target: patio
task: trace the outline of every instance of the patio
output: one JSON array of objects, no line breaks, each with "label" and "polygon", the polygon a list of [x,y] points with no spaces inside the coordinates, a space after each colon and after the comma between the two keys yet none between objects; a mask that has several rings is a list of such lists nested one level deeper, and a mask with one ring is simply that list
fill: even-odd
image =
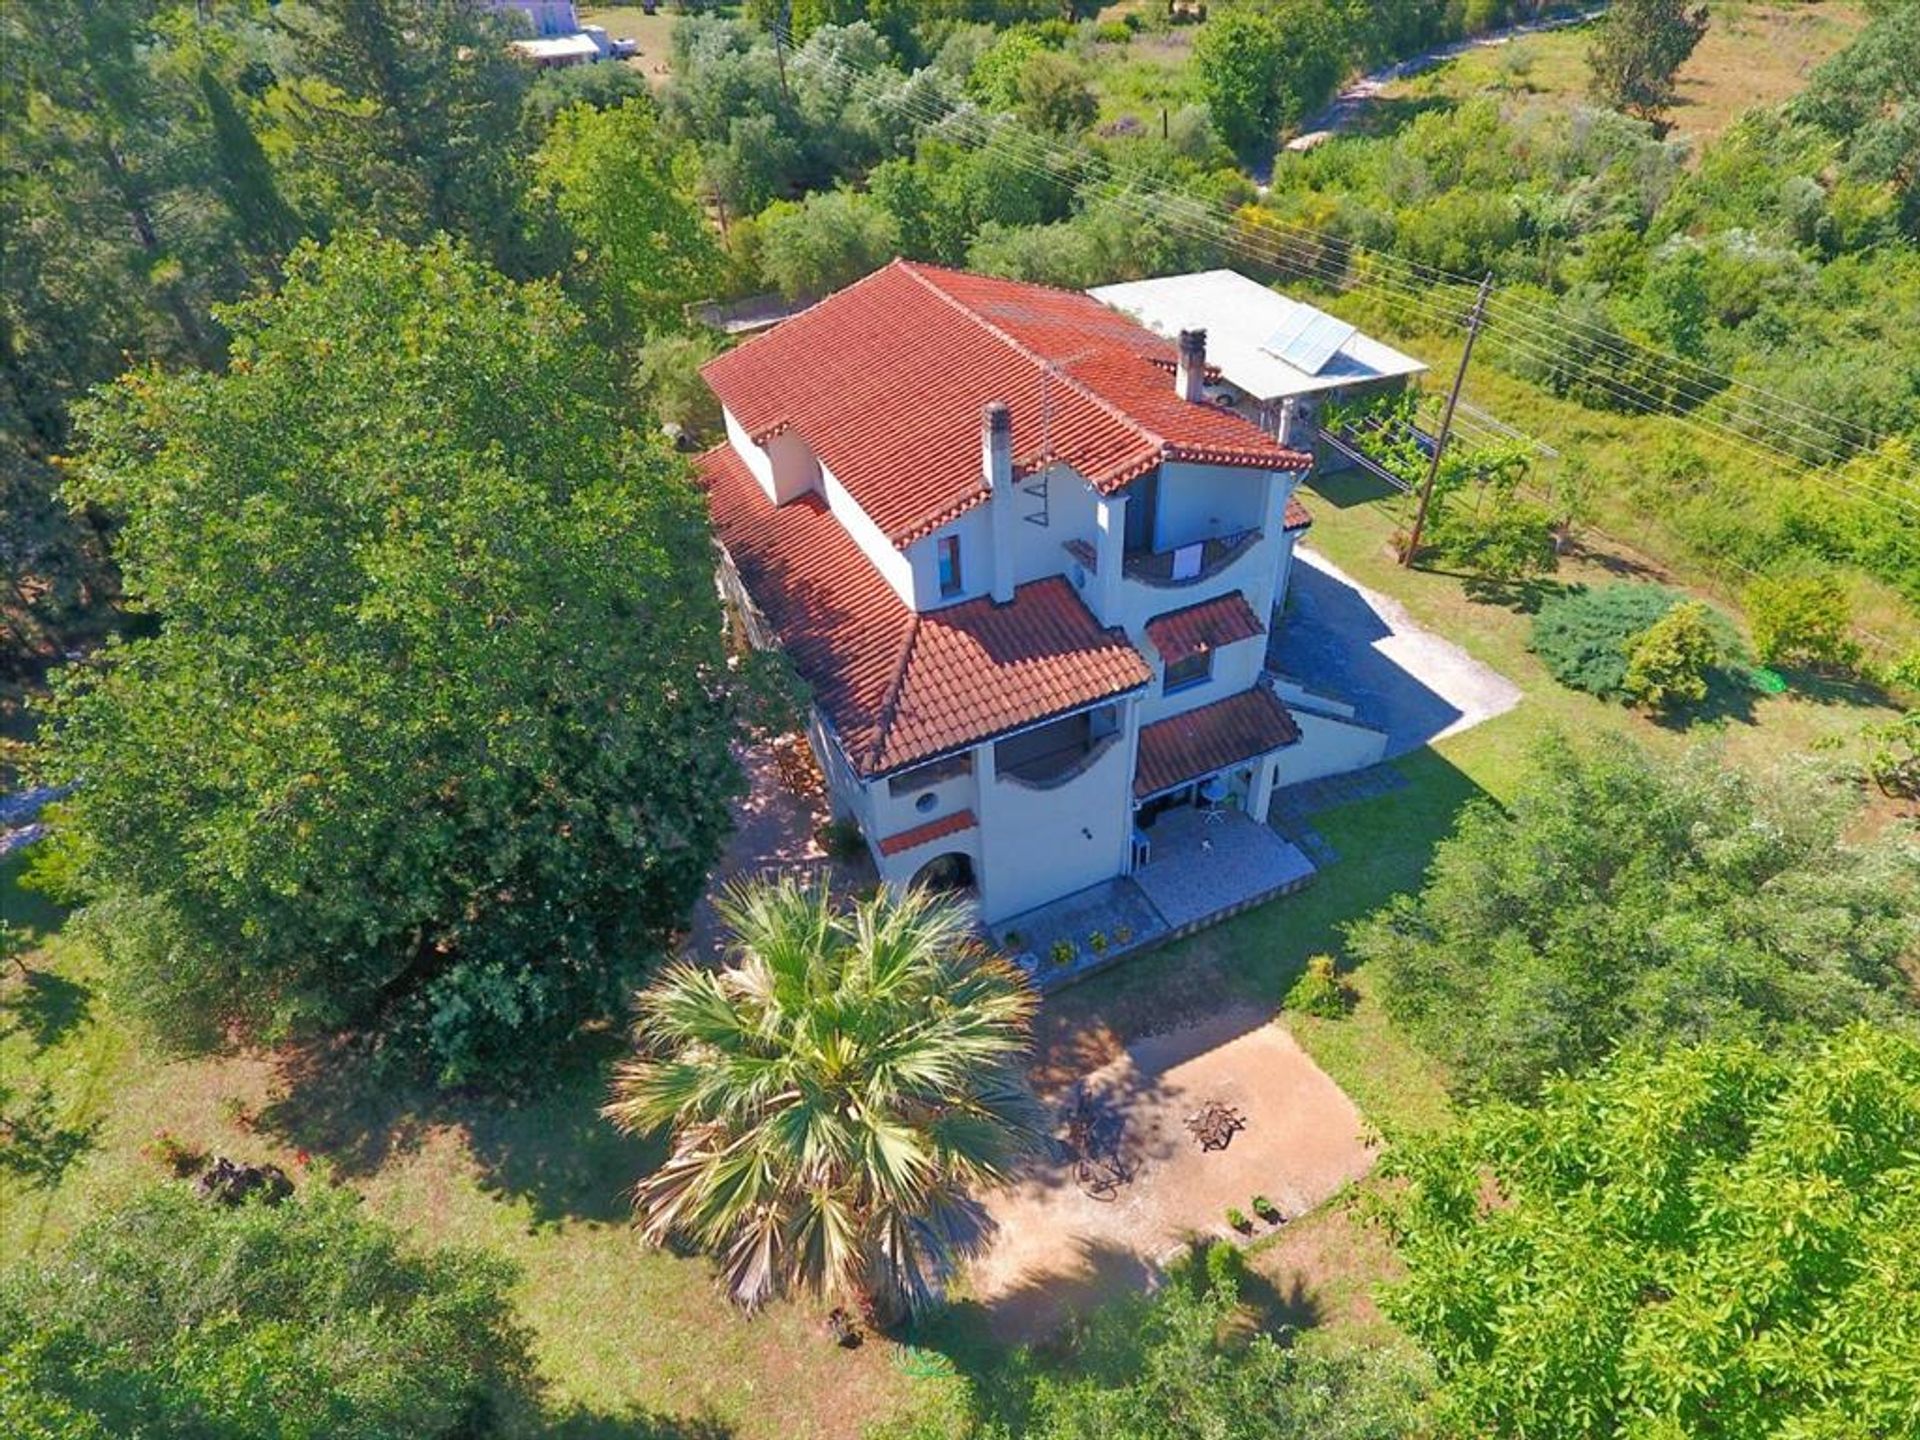
[{"label": "patio", "polygon": [[1297,847],[1235,808],[1206,813],[1189,807],[1164,812],[1145,834],[1152,856],[1130,876],[1113,879],[1013,917],[991,928],[995,943],[1012,954],[1042,991],[1056,990],[1135,953],[1303,887],[1312,880],[1316,868]]},{"label": "patio", "polygon": [[[1165,1261],[1196,1236],[1241,1239],[1225,1222],[1229,1206],[1251,1214],[1253,1195],[1267,1196],[1287,1221],[1299,1218],[1369,1171],[1375,1162],[1358,1109],[1283,1029],[1252,1010],[1236,1010],[1179,1031],[1138,1040],[1120,1057],[1052,1097],[1062,1146],[1028,1168],[1015,1182],[983,1198],[997,1226],[994,1241],[966,1272],[970,1296],[985,1307],[994,1333],[1008,1341],[1040,1340],[1072,1313],[1155,1281]],[[1117,1133],[1117,1179],[1102,1175],[1092,1184],[1064,1143],[1081,1096],[1086,1096]],[[1246,1120],[1223,1148],[1205,1151],[1188,1130],[1187,1118],[1211,1102],[1230,1107]],[[1256,1219],[1254,1234],[1273,1229]]]}]

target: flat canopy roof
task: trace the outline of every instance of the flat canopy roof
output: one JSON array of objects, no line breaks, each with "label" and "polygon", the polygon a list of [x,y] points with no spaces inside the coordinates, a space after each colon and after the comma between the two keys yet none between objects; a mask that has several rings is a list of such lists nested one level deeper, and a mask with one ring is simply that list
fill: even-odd
[{"label": "flat canopy roof", "polygon": [[1169,338],[1183,329],[1204,328],[1207,332],[1207,359],[1232,385],[1263,401],[1421,373],[1427,366],[1306,303],[1293,300],[1237,272],[1222,269],[1098,287],[1088,293]]},{"label": "flat canopy roof", "polygon": [[511,42],[514,48],[536,61],[597,60],[601,52],[591,36],[581,33],[571,35],[518,40]]}]

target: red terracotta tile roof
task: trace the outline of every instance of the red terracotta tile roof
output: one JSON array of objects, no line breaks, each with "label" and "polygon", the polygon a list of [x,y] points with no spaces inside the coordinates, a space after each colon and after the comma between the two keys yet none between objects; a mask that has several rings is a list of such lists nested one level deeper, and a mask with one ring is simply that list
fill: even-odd
[{"label": "red terracotta tile roof", "polygon": [[1169,665],[1221,646],[1252,638],[1264,633],[1264,628],[1240,591],[1235,592],[1159,616],[1145,624],[1145,632],[1165,664]]},{"label": "red terracotta tile roof", "polygon": [[1314,522],[1311,513],[1296,497],[1290,495],[1285,508],[1282,530],[1289,532],[1306,529]]},{"label": "red terracotta tile roof", "polygon": [[1166,460],[1290,470],[1309,468],[1311,457],[1278,446],[1252,423],[1214,405],[1184,402],[1173,389],[1171,343],[1085,294],[897,261],[704,366],[702,373],[734,418],[758,441],[791,427],[897,547],[904,547],[984,500],[979,433],[983,405],[998,400],[1011,407],[1016,474],[1061,460],[1107,494]]},{"label": "red terracotta tile roof", "polygon": [[744,584],[842,741],[854,769],[867,776],[889,773],[983,739],[1138,688],[1151,680],[1146,665],[1120,632],[1102,629],[1064,578],[1052,577],[1018,587],[1013,601],[1001,607],[985,598],[918,615],[910,611],[853,542],[816,492],[781,506],[772,505],[732,448],[723,444],[699,458],[698,466],[719,536]]},{"label": "red terracotta tile roof", "polygon": [[880,840],[878,846],[883,855],[891,856],[973,828],[977,823],[974,813],[969,809],[964,809],[953,814],[936,819]]},{"label": "red terracotta tile roof", "polygon": [[1264,685],[1141,728],[1134,786],[1136,799],[1154,795],[1299,740],[1300,730],[1280,700]]}]

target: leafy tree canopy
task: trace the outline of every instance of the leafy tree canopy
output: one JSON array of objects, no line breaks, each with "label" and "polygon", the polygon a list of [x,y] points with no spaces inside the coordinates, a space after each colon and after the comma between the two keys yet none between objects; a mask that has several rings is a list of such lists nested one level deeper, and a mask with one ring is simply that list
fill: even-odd
[{"label": "leafy tree canopy", "polygon": [[1434,1355],[1440,1374],[1438,1433],[1593,1440],[1622,1436],[1856,1440],[1920,1433],[1920,1213],[1920,1042],[1860,1024],[1802,1053],[1737,1042],[1621,1059],[1586,1079],[1554,1081],[1536,1109],[1499,1104],[1473,1115],[1459,1134],[1394,1150],[1387,1163],[1410,1183],[1389,1218],[1410,1278],[1385,1299],[1388,1312]]},{"label": "leafy tree canopy", "polygon": [[1604,104],[1649,121],[1673,104],[1676,94],[1674,78],[1708,28],[1708,7],[1688,0],[1618,0],[1602,18],[1588,57],[1594,96]]},{"label": "leafy tree canopy", "polygon": [[111,646],[61,687],[43,759],[53,776],[80,781],[49,857],[93,902],[80,924],[100,941],[121,996],[177,1037],[204,1040],[233,1025],[258,1036],[336,1026],[404,1028],[446,1082],[468,1082],[531,1066],[581,1019],[610,1012],[699,891],[726,825],[728,720],[713,687],[721,651],[700,508],[675,459],[626,432],[612,365],[550,285],[513,286],[442,241],[418,252],[391,241],[351,238],[297,252],[281,295],[225,311],[235,355],[227,374],[131,375],[85,409],[75,494],[118,515],[129,594],[160,621],[155,635]]},{"label": "leafy tree canopy", "polygon": [[1834,1029],[1862,1016],[1906,1023],[1913,1014],[1913,984],[1901,967],[1920,943],[1920,853],[1898,833],[1868,845],[1842,841],[1850,806],[1834,789],[1786,771],[1760,781],[1723,766],[1704,748],[1673,765],[1616,738],[1579,750],[1562,737],[1537,744],[1508,814],[1485,802],[1472,805],[1436,854],[1422,891],[1396,900],[1350,930],[1349,948],[1381,973],[1387,1012],[1448,1066],[1459,1093],[1525,1098],[1557,1071],[1582,1072],[1621,1045],[1743,1036],[1769,1039]]},{"label": "leafy tree canopy", "polygon": [[412,1253],[393,1230],[362,1215],[349,1193],[315,1186],[276,1206],[251,1203],[232,1210],[199,1200],[181,1186],[153,1189],[85,1228],[52,1261],[18,1261],[0,1276],[0,1431],[31,1440],[95,1440],[134,1435],[161,1440],[446,1440],[487,1432],[499,1404],[532,1384],[528,1337],[509,1309],[510,1268],[497,1258],[463,1251]]},{"label": "leafy tree canopy", "polygon": [[650,331],[679,326],[682,306],[707,294],[719,271],[719,253],[693,192],[697,162],[690,151],[677,148],[660,132],[651,100],[634,96],[603,110],[580,104],[560,112],[535,160],[539,197],[555,204],[575,243],[570,246],[600,324],[614,343],[636,343]]}]

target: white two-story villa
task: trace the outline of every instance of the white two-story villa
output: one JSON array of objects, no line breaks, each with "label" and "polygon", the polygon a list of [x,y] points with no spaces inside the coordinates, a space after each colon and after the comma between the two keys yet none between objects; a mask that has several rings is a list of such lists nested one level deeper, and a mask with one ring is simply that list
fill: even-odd
[{"label": "white two-story villa", "polygon": [[886,884],[927,881],[971,888],[989,925],[1156,863],[1156,837],[1180,829],[1211,855],[1224,821],[1279,844],[1262,823],[1302,729],[1264,676],[1267,635],[1285,590],[1295,537],[1310,522],[1293,494],[1311,460],[1210,398],[1204,331],[1168,340],[1086,295],[898,261],[710,363],[703,372],[725,409],[728,440],[699,460],[724,558],[722,577],[756,643],[782,647],[814,696],[809,731],[838,814],[858,824]]}]

